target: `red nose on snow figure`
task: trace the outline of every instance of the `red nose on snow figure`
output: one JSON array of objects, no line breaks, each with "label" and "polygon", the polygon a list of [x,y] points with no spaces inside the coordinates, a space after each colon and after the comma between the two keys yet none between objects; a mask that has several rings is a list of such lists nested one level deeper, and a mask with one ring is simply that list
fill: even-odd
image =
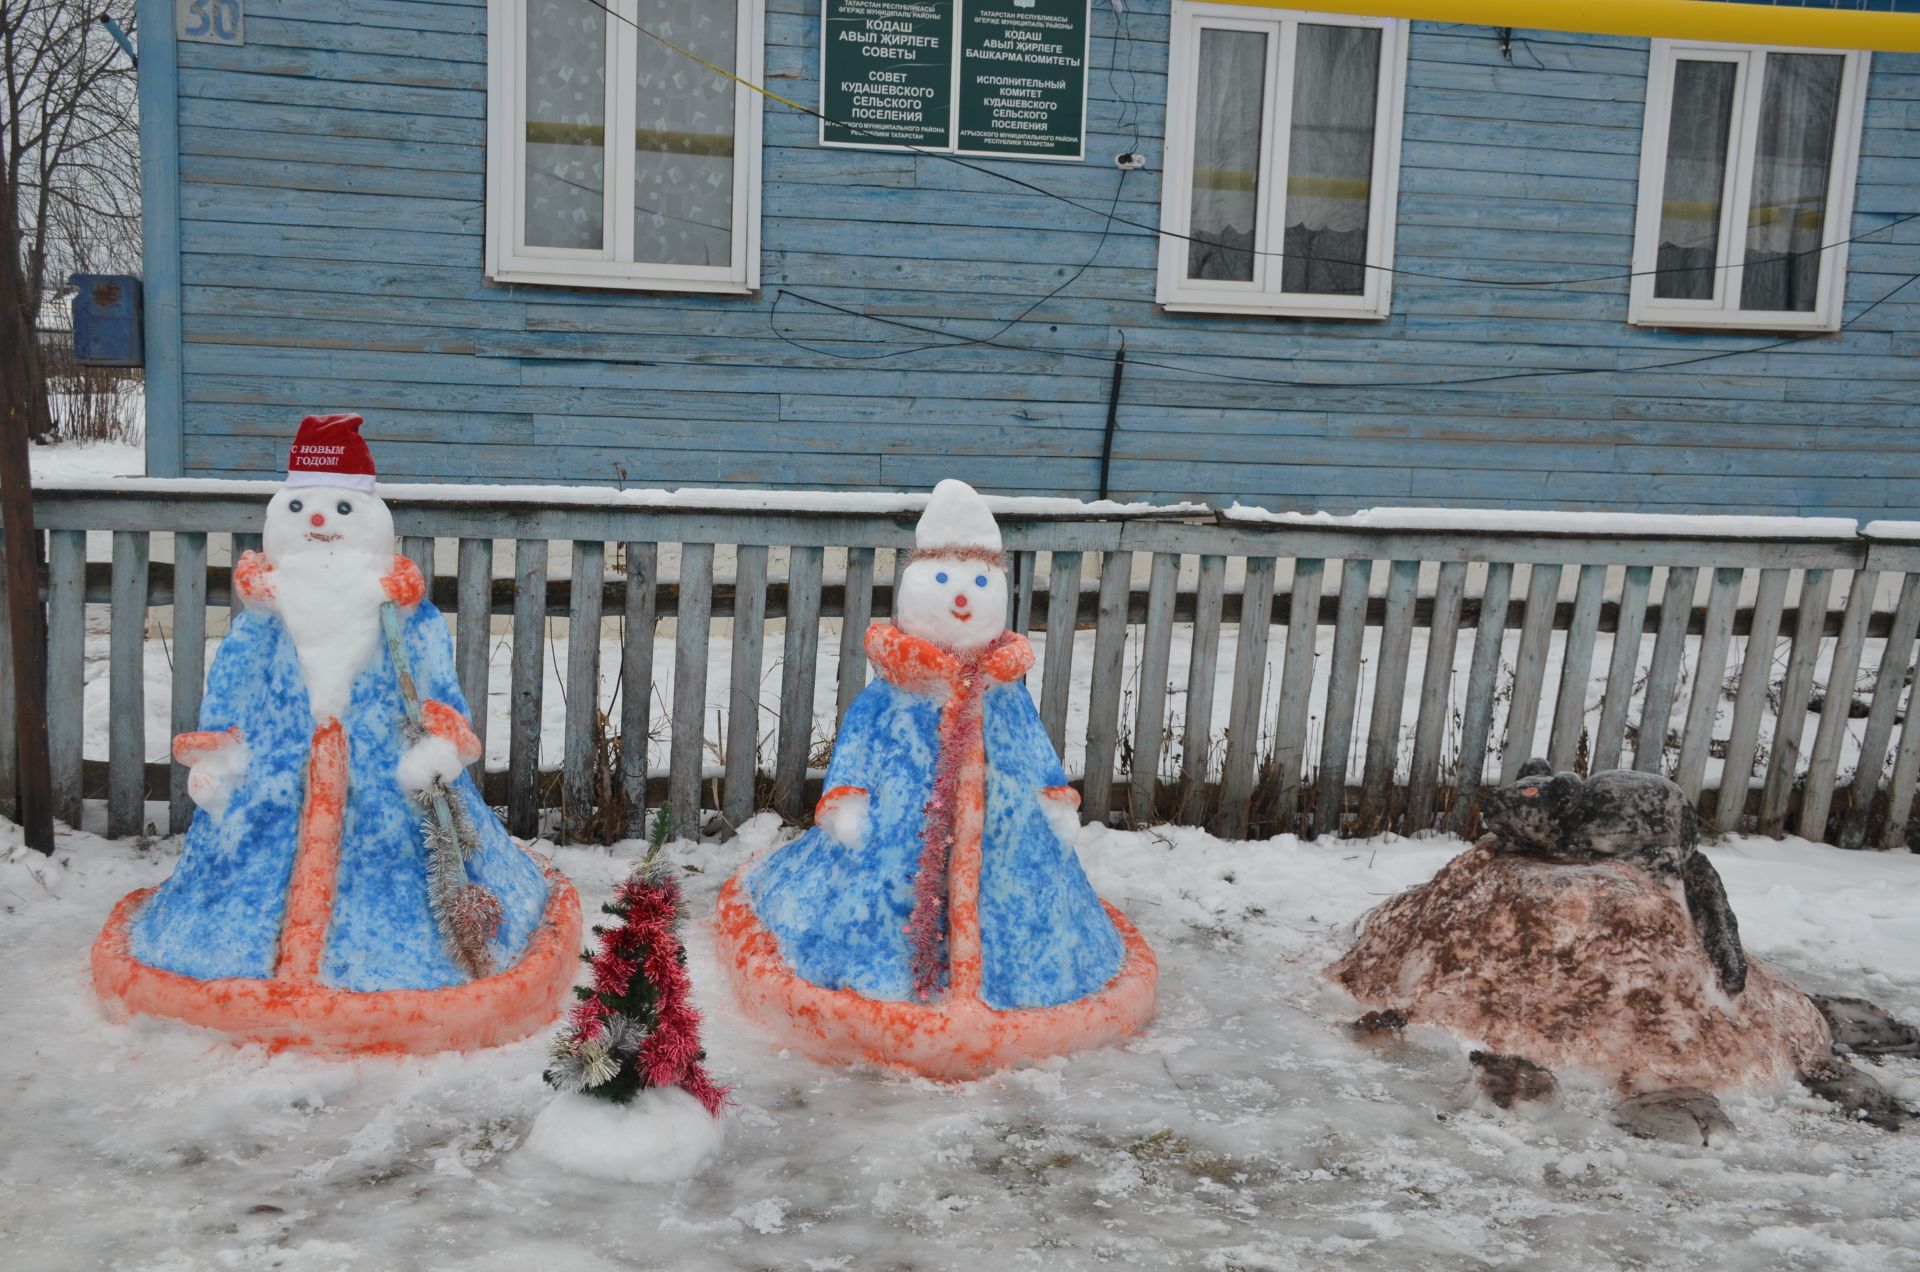
[{"label": "red nose on snow figure", "polygon": [[837,738],[813,829],[745,868],[723,888],[718,919],[721,951],[744,1009],[800,1051],[827,1062],[868,1062],[958,1080],[1116,1040],[1143,1028],[1156,1011],[1157,964],[1150,949],[1121,912],[1096,896],[1074,852],[1078,801],[1022,681],[1035,656],[1026,639],[1005,630],[1007,587],[1000,532],[984,500],[963,482],[942,481],[929,501],[895,600],[895,625],[875,624],[865,640],[877,676],[850,708]]},{"label": "red nose on snow figure", "polygon": [[211,670],[198,730],[175,738],[174,757],[191,768],[187,789],[198,806],[178,866],[162,886],[132,893],[118,905],[92,951],[95,988],[116,1011],[174,1018],[272,1045],[347,1051],[424,1053],[489,1045],[525,1036],[554,1019],[571,978],[581,914],[567,879],[507,835],[464,769],[481,754],[454,671],[450,634],[411,561],[394,555],[393,518],[374,492],[375,468],[354,414],[306,418],[290,451],[287,483],[267,506],[262,553],[246,553],[232,570],[237,612]]}]

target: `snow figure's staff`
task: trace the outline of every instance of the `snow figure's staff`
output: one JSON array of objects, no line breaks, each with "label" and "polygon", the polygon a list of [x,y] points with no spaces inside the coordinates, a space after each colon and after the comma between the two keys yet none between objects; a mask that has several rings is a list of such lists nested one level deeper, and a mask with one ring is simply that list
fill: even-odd
[{"label": "snow figure's staff", "polygon": [[[413,794],[425,817],[426,864],[429,905],[439,929],[448,942],[456,961],[472,980],[493,974],[488,944],[498,932],[502,916],[499,901],[488,889],[467,879],[466,858],[480,849],[480,836],[463,803],[452,799],[444,780],[437,776]],[[406,735],[411,743],[429,735],[423,710],[412,676],[397,606],[391,600],[381,605],[381,621],[407,716]]]}]

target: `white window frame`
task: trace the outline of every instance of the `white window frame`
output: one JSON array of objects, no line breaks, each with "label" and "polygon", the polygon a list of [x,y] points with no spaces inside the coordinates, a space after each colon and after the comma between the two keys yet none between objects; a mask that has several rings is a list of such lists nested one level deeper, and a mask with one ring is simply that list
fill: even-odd
[{"label": "white window frame", "polygon": [[[1167,311],[1380,320],[1389,316],[1407,69],[1407,24],[1406,20],[1173,0],[1161,224],[1156,300]],[[1370,199],[1366,280],[1362,294],[1346,296],[1281,292],[1284,200],[1273,195],[1284,188],[1289,151],[1293,61],[1298,23],[1375,27],[1383,32]],[[1192,173],[1200,32],[1204,28],[1263,31],[1269,35],[1255,251],[1253,282],[1188,279]]]},{"label": "white window frame", "polygon": [[[1651,45],[1628,322],[1636,325],[1765,330],[1838,330],[1844,309],[1847,249],[1845,242],[1823,251],[1815,305],[1812,311],[1743,310],[1737,307],[1743,282],[1746,230],[1751,214],[1752,183],[1766,55],[1803,53],[1844,57],[1822,234],[1823,245],[1850,237],[1870,59],[1869,52],[1770,45],[1746,45],[1655,39]],[[1676,64],[1681,60],[1726,61],[1737,65],[1728,171],[1723,195],[1714,298],[1707,300],[1657,298],[1654,293]]]},{"label": "white window frame", "polygon": [[[759,288],[762,116],[760,95],[742,85],[735,85],[734,193],[730,239],[733,257],[727,266],[692,266],[634,260],[634,175],[637,162],[633,146],[607,146],[603,245],[598,251],[527,246],[524,235],[525,67],[523,41],[528,0],[488,0],[488,166],[486,224],[486,276],[492,281],[592,288],[747,294]],[[607,137],[631,139],[635,135],[637,107],[633,92],[641,35],[631,23],[639,20],[639,0],[606,0],[625,21],[608,14]],[[736,75],[760,83],[764,61],[764,0],[735,0],[738,26]]]}]

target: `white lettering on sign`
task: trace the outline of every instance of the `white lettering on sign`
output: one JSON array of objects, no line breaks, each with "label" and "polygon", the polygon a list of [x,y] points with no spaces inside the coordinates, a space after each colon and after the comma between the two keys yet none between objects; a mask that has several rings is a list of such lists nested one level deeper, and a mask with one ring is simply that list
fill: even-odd
[{"label": "white lettering on sign", "polygon": [[181,40],[239,46],[244,44],[244,0],[175,0],[176,14],[176,37]]}]

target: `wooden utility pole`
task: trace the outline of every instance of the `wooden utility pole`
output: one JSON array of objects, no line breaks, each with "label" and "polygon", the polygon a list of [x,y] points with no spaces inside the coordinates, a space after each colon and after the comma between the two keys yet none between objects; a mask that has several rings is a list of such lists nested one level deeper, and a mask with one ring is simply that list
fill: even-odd
[{"label": "wooden utility pole", "polygon": [[[9,722],[16,731],[18,815],[29,846],[49,854],[53,851],[52,804],[47,729],[47,680],[44,612],[40,602],[39,540],[34,528],[28,448],[29,434],[45,431],[47,406],[44,383],[38,375],[37,334],[26,320],[27,305],[15,234],[0,235],[0,535],[4,535],[4,563],[11,655],[16,720]],[[14,193],[0,164],[0,225],[16,227]]]}]

